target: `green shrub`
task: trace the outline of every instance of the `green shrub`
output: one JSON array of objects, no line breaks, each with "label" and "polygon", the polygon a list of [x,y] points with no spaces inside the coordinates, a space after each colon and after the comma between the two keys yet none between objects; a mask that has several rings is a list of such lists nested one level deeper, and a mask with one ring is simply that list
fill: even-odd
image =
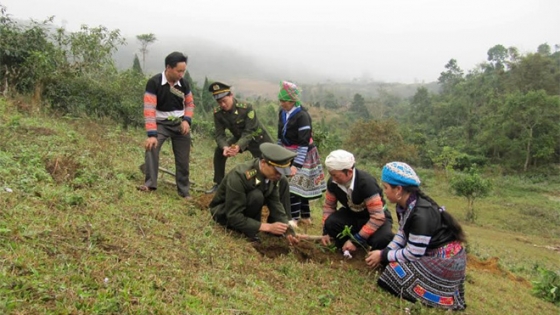
[{"label": "green shrub", "polygon": [[371,159],[376,161],[381,164],[392,161],[407,161],[407,163],[415,165],[418,160],[417,149],[415,145],[411,145],[405,142],[399,130],[394,127],[398,124],[392,119],[377,121],[372,120],[368,121],[359,121],[352,125],[349,133],[350,135],[346,141],[347,144],[358,158],[365,159]]},{"label": "green shrub", "polygon": [[474,222],[476,218],[476,215],[474,207],[474,203],[475,199],[484,197],[488,195],[491,189],[491,182],[481,177],[477,172],[475,168],[471,168],[468,173],[460,173],[451,179],[451,187],[456,195],[464,197],[467,199],[468,207],[466,220],[470,222]]},{"label": "green shrub", "polygon": [[542,268],[536,268],[540,276],[538,280],[533,282],[533,294],[538,297],[544,300],[560,306],[560,275],[553,271]]},{"label": "green shrub", "polygon": [[313,138],[314,142],[318,149],[322,152],[329,152],[340,148],[342,144],[342,140],[339,134],[335,132],[329,131],[329,129],[320,124],[319,124],[318,128],[314,128],[313,133]]}]

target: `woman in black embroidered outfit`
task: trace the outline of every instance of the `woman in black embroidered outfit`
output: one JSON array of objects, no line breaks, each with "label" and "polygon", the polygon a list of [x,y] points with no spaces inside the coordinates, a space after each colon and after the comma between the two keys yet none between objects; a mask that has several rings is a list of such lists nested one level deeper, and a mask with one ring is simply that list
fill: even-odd
[{"label": "woman in black embroidered outfit", "polygon": [[465,309],[464,287],[466,263],[466,253],[462,245],[465,241],[465,236],[461,227],[455,219],[419,188],[420,180],[412,168],[404,162],[392,162],[385,165],[382,171],[382,182],[385,195],[389,201],[397,204],[396,212],[399,219],[399,230],[387,248],[370,252],[366,258],[366,263],[372,267],[380,264],[387,265],[378,281],[378,285],[392,293],[405,299],[414,302],[418,300],[427,305],[435,307],[457,310]]},{"label": "woman in black embroidered outfit", "polygon": [[278,144],[288,149],[297,153],[292,165],[292,175],[289,179],[290,185],[291,212],[290,225],[297,226],[298,220],[310,222],[310,213],[309,200],[321,197],[326,188],[325,178],[318,151],[313,143],[312,134],[312,124],[310,116],[305,109],[301,106],[300,97],[301,91],[294,83],[283,81],[281,87],[278,97],[281,108],[279,112],[278,137]]}]

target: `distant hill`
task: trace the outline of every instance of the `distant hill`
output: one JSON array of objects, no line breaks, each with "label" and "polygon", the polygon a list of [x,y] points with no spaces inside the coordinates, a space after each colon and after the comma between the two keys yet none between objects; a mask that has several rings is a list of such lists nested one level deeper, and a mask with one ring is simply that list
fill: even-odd
[{"label": "distant hill", "polygon": [[[145,72],[149,74],[156,73],[163,70],[165,56],[172,51],[180,51],[188,55],[189,59],[188,69],[194,80],[202,84],[205,77],[215,80],[222,80],[228,82],[241,79],[251,79],[259,81],[268,81],[273,82],[277,81],[282,77],[298,77],[301,81],[312,82],[320,80],[320,75],[306,74],[304,70],[297,74],[288,72],[284,69],[280,70],[280,65],[272,64],[262,57],[252,56],[234,48],[198,38],[179,39],[173,38],[158,38],[156,42],[148,47],[149,52],[146,56],[146,66]],[[142,57],[138,49],[138,42],[135,38],[127,39],[128,45],[121,47],[115,55],[117,65],[121,68],[127,68],[132,66],[133,58],[136,53],[141,60]]]},{"label": "distant hill", "polygon": [[[158,38],[156,42],[148,47],[149,52],[146,56],[144,73],[154,74],[163,70],[164,66],[164,56],[173,51],[180,51],[188,55],[189,59],[188,69],[191,76],[201,87],[206,77],[212,80],[219,80],[234,85],[236,93],[239,93],[246,97],[260,97],[275,98],[280,80],[285,79],[294,79],[300,85],[314,86],[319,85],[323,89],[343,98],[351,99],[356,92],[367,98],[373,98],[378,96],[381,90],[393,95],[405,98],[412,97],[419,86],[425,86],[432,92],[438,92],[438,86],[436,82],[425,84],[413,84],[389,83],[358,79],[348,82],[335,82],[320,73],[316,73],[304,68],[297,70],[287,68],[279,62],[265,56],[254,56],[231,47],[198,38],[179,39],[170,37]],[[136,53],[142,59],[139,49],[139,44],[136,38],[127,38],[127,46],[122,46],[114,56],[118,67],[124,69],[131,67]]]},{"label": "distant hill", "polygon": [[[148,47],[149,52],[146,56],[144,74],[154,74],[160,72],[164,69],[164,57],[172,51],[180,51],[188,55],[189,59],[188,69],[191,76],[199,86],[203,85],[205,78],[222,81],[232,84],[236,93],[241,94],[245,97],[255,97],[275,98],[278,91],[279,81],[284,80],[294,80],[299,86],[307,86],[306,90],[318,90],[331,92],[341,99],[351,100],[354,94],[359,93],[367,99],[378,97],[381,91],[403,98],[407,98],[413,96],[419,86],[424,86],[430,91],[436,93],[439,89],[437,82],[408,84],[383,82],[361,79],[343,82],[332,80],[331,76],[307,69],[304,65],[292,64],[288,67],[281,61],[270,56],[262,56],[252,55],[242,50],[215,42],[196,37],[158,37],[157,41]],[[136,53],[142,62],[142,56],[139,50],[139,42],[134,38],[126,38],[127,44],[120,47],[114,56],[118,69],[124,69],[131,68]],[[15,20],[22,25],[29,25],[29,20]]]}]

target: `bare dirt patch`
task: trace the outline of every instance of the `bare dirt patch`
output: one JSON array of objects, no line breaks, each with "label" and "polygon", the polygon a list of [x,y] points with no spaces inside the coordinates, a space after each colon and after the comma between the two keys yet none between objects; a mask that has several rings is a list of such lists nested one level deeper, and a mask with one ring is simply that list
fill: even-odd
[{"label": "bare dirt patch", "polygon": [[18,129],[18,133],[23,134],[28,134],[36,136],[49,136],[54,135],[57,133],[53,130],[48,128],[40,127],[36,127],[24,126],[26,127],[21,127]]},{"label": "bare dirt patch", "polygon": [[198,208],[202,210],[207,209],[208,209],[210,203],[214,196],[214,194],[202,194],[198,196],[196,196],[192,199],[192,203]]},{"label": "bare dirt patch", "polygon": [[47,171],[55,181],[58,184],[71,181],[74,179],[77,171],[80,167],[80,164],[71,157],[65,156],[57,157],[46,160],[45,165]]},{"label": "bare dirt patch", "polygon": [[334,268],[355,269],[367,271],[373,270],[367,266],[365,262],[366,253],[362,250],[356,251],[351,259],[344,258],[339,250],[333,250],[320,244],[319,242],[314,241],[302,240],[296,245],[290,245],[284,237],[280,237],[268,234],[261,234],[259,242],[254,242],[253,246],[257,252],[266,257],[271,258],[276,258],[287,255],[293,255],[298,261],[306,263],[313,263],[324,264]]},{"label": "bare dirt patch", "polygon": [[499,264],[499,257],[492,257],[486,260],[481,260],[474,255],[468,254],[467,259],[467,270],[476,272],[479,271],[485,271],[494,274],[502,276],[507,276],[511,280],[522,284],[528,287],[532,287],[529,281],[508,271],[503,269]]},{"label": "bare dirt patch", "polygon": [[[366,254],[364,250],[359,250],[354,253],[351,259],[344,258],[339,250],[334,250],[324,246],[319,241],[313,240],[300,240],[297,245],[291,245],[287,242],[286,238],[264,233],[261,233],[259,242],[252,242],[253,248],[263,256],[273,259],[283,256],[289,255],[293,255],[298,261],[303,262],[324,264],[334,268],[353,269],[371,272],[372,270],[365,263]],[[472,272],[483,271],[499,275],[506,276],[512,280],[523,284],[530,287],[530,283],[525,279],[515,275],[508,271],[503,269],[499,264],[499,258],[495,257],[486,260],[482,260],[473,255],[468,255],[467,269]],[[206,209],[215,194],[203,194],[192,199],[193,203],[201,209]],[[263,209],[261,222],[266,222],[270,210],[265,206]]]}]

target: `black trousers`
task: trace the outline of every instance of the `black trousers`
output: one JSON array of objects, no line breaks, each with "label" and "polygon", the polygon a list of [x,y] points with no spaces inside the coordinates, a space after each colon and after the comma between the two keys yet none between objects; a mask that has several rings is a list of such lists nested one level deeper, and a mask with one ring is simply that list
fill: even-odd
[{"label": "black trousers", "polygon": [[159,167],[159,155],[161,148],[167,139],[170,137],[175,160],[175,176],[178,194],[182,197],[190,196],[189,190],[190,186],[189,177],[190,173],[189,169],[191,140],[190,132],[185,135],[181,134],[180,123],[168,121],[158,121],[157,124],[157,146],[151,150],[145,151],[145,164],[146,168],[145,181],[145,185],[153,189],[157,188],[158,173]]},{"label": "black trousers", "polygon": [[[345,207],[341,207],[327,218],[324,224],[324,232],[335,239],[335,244],[338,248],[342,247],[349,237],[338,238],[338,235],[344,230],[345,226],[351,227],[352,234],[358,233],[361,229],[363,225],[369,221],[369,212],[366,210],[359,212],[355,212]],[[380,249],[384,249],[390,242],[393,238],[394,234],[392,232],[392,217],[389,211],[385,210],[386,219],[384,223],[371,237],[367,239],[367,245],[371,246],[371,250]]]}]

